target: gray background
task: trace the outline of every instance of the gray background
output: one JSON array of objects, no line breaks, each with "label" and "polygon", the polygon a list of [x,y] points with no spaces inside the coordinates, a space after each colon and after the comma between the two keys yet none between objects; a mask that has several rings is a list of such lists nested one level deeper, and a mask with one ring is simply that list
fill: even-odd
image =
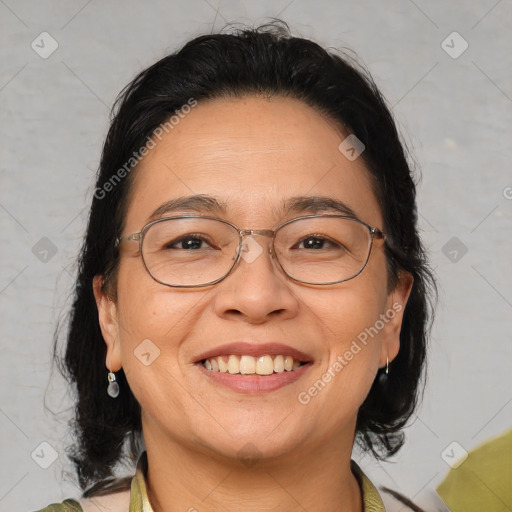
[{"label": "gray background", "polygon": [[[1,104],[0,285],[2,364],[0,510],[28,511],[79,493],[65,473],[72,470],[63,450],[68,438],[66,424],[71,406],[64,382],[51,365],[50,350],[55,323],[70,304],[69,294],[103,140],[107,129],[109,109],[117,93],[137,72],[199,33],[220,29],[228,22],[258,24],[270,16],[282,17],[296,33],[328,46],[353,48],[372,73],[387,98],[423,175],[418,195],[422,233],[439,280],[441,294],[429,356],[428,385],[422,405],[407,431],[408,442],[391,462],[378,464],[369,457],[356,457],[375,483],[391,486],[425,505],[449,468],[441,454],[454,441],[467,450],[508,429],[512,422],[511,360],[512,274],[511,270],[512,186],[510,134],[512,117],[512,4],[509,0],[455,1],[315,1],[295,0],[249,1],[205,0],[135,2],[0,0],[1,42],[0,100]],[[45,60],[31,48],[45,30],[58,42],[58,49]],[[465,42],[454,35],[444,41],[455,30],[470,46],[456,59]],[[47,37],[45,51],[51,47]]]}]

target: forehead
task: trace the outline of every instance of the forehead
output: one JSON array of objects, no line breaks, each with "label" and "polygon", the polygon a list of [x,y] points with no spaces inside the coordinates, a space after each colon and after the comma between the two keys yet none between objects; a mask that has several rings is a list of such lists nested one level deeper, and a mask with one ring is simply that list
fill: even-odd
[{"label": "forehead", "polygon": [[[210,195],[226,208],[221,216],[241,225],[262,226],[267,227],[283,220],[287,213],[285,209],[291,198],[308,196],[323,197],[344,203],[361,219],[376,226],[381,226],[381,213],[372,188],[370,175],[361,157],[351,162],[337,149],[346,136],[336,123],[299,100],[281,97],[265,98],[249,96],[235,99],[218,99],[197,104],[159,139],[154,138],[155,145],[142,160],[136,169],[126,219],[126,226],[139,227],[154,217],[154,212],[173,199],[195,195]],[[195,210],[187,207],[171,214],[188,213]]]}]

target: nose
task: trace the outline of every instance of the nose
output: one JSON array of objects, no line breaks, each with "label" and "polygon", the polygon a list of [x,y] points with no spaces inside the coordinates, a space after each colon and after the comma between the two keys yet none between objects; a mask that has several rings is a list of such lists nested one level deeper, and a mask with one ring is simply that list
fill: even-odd
[{"label": "nose", "polygon": [[218,315],[225,318],[240,318],[247,322],[257,324],[278,316],[282,319],[291,319],[298,313],[298,301],[291,289],[291,282],[282,270],[270,249],[271,241],[266,237],[247,236],[242,244],[240,257],[236,266],[226,278],[218,284],[218,291],[215,302],[215,308]]}]

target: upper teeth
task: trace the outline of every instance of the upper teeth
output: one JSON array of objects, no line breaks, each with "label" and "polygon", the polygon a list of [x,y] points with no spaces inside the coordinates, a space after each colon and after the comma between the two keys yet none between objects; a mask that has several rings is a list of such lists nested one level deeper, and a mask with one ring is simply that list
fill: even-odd
[{"label": "upper teeth", "polygon": [[269,375],[274,372],[279,373],[285,371],[291,371],[296,369],[301,365],[300,361],[294,359],[290,356],[277,355],[275,356],[265,355],[257,358],[247,355],[237,356],[239,355],[224,355],[204,360],[203,365],[209,370],[233,374],[245,374]]}]

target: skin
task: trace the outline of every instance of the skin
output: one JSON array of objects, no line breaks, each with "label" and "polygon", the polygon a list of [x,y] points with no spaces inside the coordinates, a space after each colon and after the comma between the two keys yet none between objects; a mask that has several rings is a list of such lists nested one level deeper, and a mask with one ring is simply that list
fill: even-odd
[{"label": "skin", "polygon": [[[323,287],[296,283],[283,274],[268,253],[268,239],[257,239],[265,250],[252,264],[242,260],[234,272],[214,286],[191,289],[168,288],[154,281],[144,268],[135,241],[122,244],[116,300],[101,292],[101,276],[95,277],[94,286],[101,327],[108,351],[106,365],[115,372],[123,367],[133,393],[141,405],[143,431],[148,457],[148,495],[155,511],[184,511],[194,507],[200,511],[273,510],[362,511],[361,492],[350,467],[357,412],[367,395],[378,370],[398,354],[402,314],[412,286],[412,276],[403,273],[396,288],[388,294],[383,243],[375,243],[368,264],[358,277],[343,283]],[[346,202],[367,224],[385,230],[381,212],[362,158],[350,162],[337,148],[345,136],[335,123],[297,99],[249,97],[200,103],[142,160],[136,172],[123,235],[139,232],[157,207],[172,198],[194,193],[211,195],[228,204],[226,219],[243,228],[268,229],[300,214],[282,216],[279,209],[286,198],[301,195],[327,196]],[[192,363],[208,348],[243,339],[282,342],[312,355],[315,363],[299,381],[267,394],[245,395],[212,383]],[[306,406],[298,403],[297,394],[308,389],[349,347],[358,334],[378,320],[395,303],[403,308]],[[159,357],[146,367],[134,355],[135,348],[148,338],[160,349]],[[236,455],[249,442],[257,451],[257,462],[249,468]]]}]

